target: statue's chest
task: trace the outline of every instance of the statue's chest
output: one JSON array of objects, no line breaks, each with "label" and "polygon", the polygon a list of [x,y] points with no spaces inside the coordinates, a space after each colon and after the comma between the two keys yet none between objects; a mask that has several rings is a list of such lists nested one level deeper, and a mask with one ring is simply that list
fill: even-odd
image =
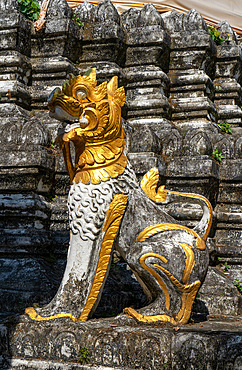
[{"label": "statue's chest", "polygon": [[71,232],[75,234],[79,233],[81,238],[85,240],[89,239],[93,240],[97,237],[101,230],[110,204],[115,193],[113,184],[110,180],[99,184],[84,184],[80,182],[71,186],[68,198],[68,202],[70,225]]}]

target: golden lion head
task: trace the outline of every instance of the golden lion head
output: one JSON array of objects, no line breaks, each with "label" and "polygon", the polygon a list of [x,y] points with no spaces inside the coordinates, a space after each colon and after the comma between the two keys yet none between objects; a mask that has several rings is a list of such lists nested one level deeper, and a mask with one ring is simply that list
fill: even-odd
[{"label": "golden lion head", "polygon": [[[125,135],[122,128],[121,117],[121,108],[125,102],[125,93],[123,87],[118,88],[118,78],[114,76],[109,83],[105,82],[98,86],[97,85],[95,69],[91,69],[84,75],[75,76],[71,75],[63,84],[62,89],[57,88],[53,91],[48,99],[48,107],[50,111],[50,116],[64,122],[65,126],[65,132],[61,137],[62,147],[66,164],[71,180],[77,182],[81,181],[85,183],[90,182],[97,183],[101,181],[106,181],[108,178],[117,176],[124,171],[127,161],[123,152]],[[74,142],[76,155],[75,162],[75,166],[72,165],[69,146],[70,141]]]}]

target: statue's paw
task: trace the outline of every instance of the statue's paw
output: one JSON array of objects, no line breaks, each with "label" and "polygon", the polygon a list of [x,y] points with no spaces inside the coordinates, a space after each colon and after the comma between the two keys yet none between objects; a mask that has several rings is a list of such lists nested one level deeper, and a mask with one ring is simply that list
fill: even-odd
[{"label": "statue's paw", "polygon": [[177,321],[172,317],[166,314],[156,315],[145,315],[144,312],[140,313],[130,307],[126,308],[123,311],[127,316],[131,318],[135,318],[137,321],[145,323],[164,322],[168,322],[172,324],[173,325],[177,325]]},{"label": "statue's paw", "polygon": [[77,321],[79,320],[70,313],[61,313],[53,315],[47,316],[43,315],[42,317],[41,313],[41,309],[36,309],[33,307],[29,307],[25,309],[25,314],[27,314],[32,320],[39,321],[47,321],[59,318],[69,318],[73,321]]}]

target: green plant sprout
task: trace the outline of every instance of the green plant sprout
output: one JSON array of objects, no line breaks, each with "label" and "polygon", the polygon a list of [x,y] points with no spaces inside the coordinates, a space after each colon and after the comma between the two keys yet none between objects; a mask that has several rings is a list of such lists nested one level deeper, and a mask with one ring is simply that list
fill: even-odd
[{"label": "green plant sprout", "polygon": [[225,158],[222,154],[222,150],[218,151],[218,150],[219,149],[215,148],[212,154],[212,156],[216,161],[221,162],[221,160]]},{"label": "green plant sprout", "polygon": [[229,266],[226,260],[224,263],[224,265],[221,261],[221,257],[217,257],[218,263],[219,261],[221,266],[223,264],[224,268],[224,272],[230,271],[228,270],[232,267],[230,265]]},{"label": "green plant sprout", "polygon": [[72,20],[76,23],[78,23],[76,24],[80,27],[84,25],[84,21],[83,23],[75,13],[72,18]]},{"label": "green plant sprout", "polygon": [[169,367],[170,369],[171,362],[169,359],[167,362],[163,363],[163,368],[166,369]]},{"label": "green plant sprout", "polygon": [[220,126],[221,130],[229,134],[232,134],[232,130],[231,129],[230,124],[225,121],[222,122],[217,124]]},{"label": "green plant sprout", "polygon": [[230,267],[231,268],[230,264],[229,266],[227,262],[225,262],[224,265],[224,271],[227,271],[225,272],[229,271]]},{"label": "green plant sprout", "polygon": [[215,28],[216,27],[210,26],[208,28],[209,33],[211,37],[214,41],[216,45],[222,45],[222,44],[224,40],[221,36],[220,33],[220,31]]},{"label": "green plant sprout", "polygon": [[238,290],[241,295],[242,293],[242,281],[239,281],[239,279],[234,279],[233,283],[234,285]]},{"label": "green plant sprout", "polygon": [[45,196],[49,199],[48,200],[52,201],[59,198],[59,196],[58,195],[53,192],[55,191],[51,191],[50,194],[49,194]]},{"label": "green plant sprout", "polygon": [[26,18],[32,21],[37,21],[39,17],[40,12],[40,8],[39,4],[37,0],[17,0],[17,1],[20,6],[20,12],[26,16]]},{"label": "green plant sprout", "polygon": [[55,144],[52,138],[50,142],[50,146],[53,150],[54,148],[54,144]]},{"label": "green plant sprout", "polygon": [[86,364],[90,362],[89,352],[87,348],[85,347],[81,347],[79,351],[80,355],[80,358],[78,360],[82,365]]},{"label": "green plant sprout", "polygon": [[51,264],[54,264],[56,261],[56,256],[52,253],[50,252],[48,256],[44,256],[44,260]]}]

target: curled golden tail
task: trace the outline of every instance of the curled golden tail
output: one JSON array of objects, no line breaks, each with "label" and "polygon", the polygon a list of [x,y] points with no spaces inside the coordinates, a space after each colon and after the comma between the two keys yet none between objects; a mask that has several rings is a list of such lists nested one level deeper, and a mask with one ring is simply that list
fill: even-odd
[{"label": "curled golden tail", "polygon": [[212,221],[212,207],[209,201],[204,197],[198,194],[188,193],[182,193],[174,191],[166,190],[164,186],[160,186],[156,193],[156,190],[159,178],[159,174],[158,169],[154,167],[144,175],[141,184],[141,188],[150,199],[158,203],[186,202],[195,204],[199,204],[203,210],[203,215],[200,221],[194,229],[195,232],[200,235],[203,240],[206,241],[211,227]]}]

